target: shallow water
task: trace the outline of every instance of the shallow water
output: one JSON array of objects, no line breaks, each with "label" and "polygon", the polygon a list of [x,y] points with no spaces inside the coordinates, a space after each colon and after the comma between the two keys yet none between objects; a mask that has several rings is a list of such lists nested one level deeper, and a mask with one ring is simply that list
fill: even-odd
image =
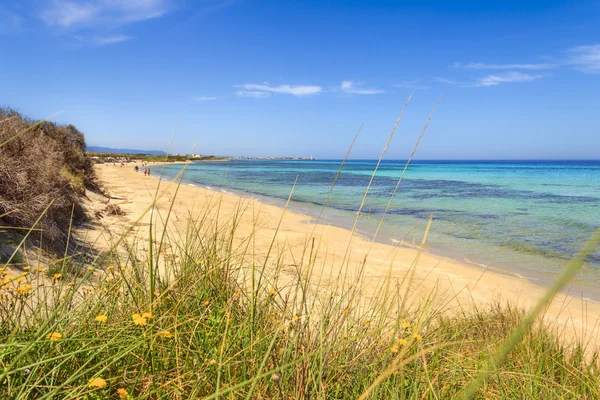
[{"label": "shallow water", "polygon": [[[377,240],[387,242],[420,243],[430,212],[434,218],[427,246],[432,251],[478,264],[510,267],[551,276],[560,272],[565,264],[600,225],[600,161],[414,161],[409,167],[390,206]],[[288,198],[293,184],[297,180],[292,199],[292,208],[310,216],[317,216],[326,198],[341,162],[337,160],[309,161],[250,161],[206,162],[189,165],[183,179],[189,183],[262,196],[263,200],[280,205]],[[344,227],[351,227],[376,164],[372,161],[347,161],[327,205],[322,221]],[[405,161],[383,161],[366,200],[358,226],[361,234],[372,238],[405,165]],[[587,261],[587,268],[578,275],[578,281],[600,287],[600,251],[596,251]],[[166,165],[165,172],[166,177],[174,177],[180,170],[182,165]]]}]

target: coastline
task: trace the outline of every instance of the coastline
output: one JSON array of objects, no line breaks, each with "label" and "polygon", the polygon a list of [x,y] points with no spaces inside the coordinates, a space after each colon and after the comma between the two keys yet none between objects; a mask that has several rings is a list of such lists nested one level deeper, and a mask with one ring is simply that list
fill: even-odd
[{"label": "coastline", "polygon": [[[440,302],[446,302],[449,310],[483,306],[497,301],[508,302],[523,308],[530,308],[544,293],[546,288],[514,272],[491,266],[482,266],[424,251],[415,270],[415,284],[410,293],[420,300],[434,289]],[[320,271],[326,283],[335,284],[335,267],[343,261],[342,256],[351,237],[350,230],[331,225],[307,223],[307,216],[287,209],[282,219],[283,208],[258,199],[254,196],[247,196],[248,208],[252,210],[251,215],[244,215],[240,224],[239,235],[250,234],[256,221],[261,228],[254,232],[256,247],[259,252],[268,247],[276,230],[277,223],[281,217],[281,228],[277,236],[277,243],[287,242],[289,249],[284,252],[286,257],[297,255],[301,253],[314,227],[314,237],[321,250],[320,260],[324,270]],[[418,250],[407,246],[400,246],[367,240],[359,235],[354,235],[349,260],[349,265],[358,264],[366,257],[364,278],[360,283],[366,299],[377,289],[381,278],[389,274],[393,280],[401,281],[410,269]],[[100,179],[113,198],[126,213],[122,224],[136,220],[151,203],[153,194],[159,181],[159,174],[155,173],[150,179],[130,168],[107,165],[97,165],[96,170]],[[595,337],[596,323],[600,316],[600,303],[586,299],[575,283],[570,285],[567,293],[559,293],[546,311],[545,320],[562,328],[561,334],[568,340],[580,340],[585,343]],[[201,208],[217,195],[224,215],[233,212],[240,200],[240,195],[185,184],[180,186],[172,209],[176,218],[175,226],[184,227],[187,213],[196,208]],[[164,180],[159,184],[166,194],[157,207],[165,207],[174,194],[177,185]]]},{"label": "coastline", "polygon": [[[456,251],[451,251],[426,243],[422,249],[423,252],[442,258],[469,265],[479,270],[490,270],[502,275],[510,276],[519,279],[525,279],[532,283],[545,289],[550,288],[559,274],[548,272],[532,270],[521,266],[483,261]],[[201,183],[183,180],[181,184],[197,188],[202,188],[216,192],[258,201],[262,203],[282,208],[286,206],[286,199],[262,194],[253,193],[237,189],[215,185],[211,186]],[[565,294],[575,293],[580,297],[593,302],[600,302],[600,286],[586,283],[576,277],[561,292]],[[289,200],[288,209],[307,218],[309,223],[314,223],[318,213],[312,212],[304,201]],[[419,246],[413,243],[399,241],[380,232],[375,242],[408,249],[418,250]],[[339,216],[332,218],[326,218],[322,223],[330,224],[342,229],[351,230],[353,219]],[[354,234],[362,237],[367,242],[372,240],[373,231],[362,231],[359,227]],[[319,209],[320,205],[316,203],[310,203]],[[435,219],[431,230],[435,230]],[[179,162],[176,164],[185,164],[185,162]],[[164,163],[156,166],[168,165]],[[330,211],[339,211],[334,209]]]}]

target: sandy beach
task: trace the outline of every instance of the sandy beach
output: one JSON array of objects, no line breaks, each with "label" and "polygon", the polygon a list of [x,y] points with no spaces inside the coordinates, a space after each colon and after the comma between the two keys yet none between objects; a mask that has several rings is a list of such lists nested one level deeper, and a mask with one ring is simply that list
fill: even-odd
[{"label": "sandy beach", "polygon": [[[254,258],[264,257],[273,241],[274,251],[287,267],[283,269],[280,285],[285,285],[286,273],[290,279],[297,272],[293,267],[312,248],[316,268],[322,269],[313,275],[318,277],[317,289],[337,296],[342,289],[339,285],[340,269],[346,260],[350,271],[358,271],[364,262],[364,271],[357,283],[365,302],[379,289],[382,279],[389,277],[401,287],[418,254],[416,249],[371,242],[356,235],[352,236],[351,231],[328,225],[310,223],[306,216],[255,200],[184,184],[179,187],[173,182],[161,181],[160,186],[160,198],[156,206],[158,210],[166,212],[173,203],[171,223],[177,229],[185,229],[189,216],[202,212],[218,201],[220,218],[224,220],[243,209],[236,233],[240,240],[253,235]],[[409,292],[410,301],[418,303],[433,293],[437,303],[450,313],[498,302],[511,303],[523,308],[532,307],[545,292],[545,288],[523,279],[491,269],[483,268],[423,252],[414,268],[414,277]],[[131,164],[124,167],[101,164],[95,167],[104,188],[111,197],[110,202],[119,206],[126,215],[105,217],[99,225],[86,231],[85,235],[99,246],[106,246],[114,236],[140,219],[136,226],[138,238],[147,237],[147,231],[140,228],[148,225],[150,215],[142,215],[152,203],[159,182],[160,166],[151,165],[153,177],[147,177],[141,172],[135,173]],[[546,311],[545,320],[557,327],[558,332],[567,342],[576,339],[595,347],[598,332],[596,325],[600,316],[600,304],[576,295],[558,294]],[[92,198],[92,208],[100,199]],[[351,242],[348,258],[344,257]]]}]

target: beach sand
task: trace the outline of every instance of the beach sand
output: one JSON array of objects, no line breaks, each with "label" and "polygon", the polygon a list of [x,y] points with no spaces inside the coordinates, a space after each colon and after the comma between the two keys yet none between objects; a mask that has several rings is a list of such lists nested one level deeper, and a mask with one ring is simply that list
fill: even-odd
[{"label": "beach sand", "polygon": [[[170,227],[184,232],[190,216],[204,211],[218,202],[220,220],[227,221],[234,214],[239,214],[240,205],[244,210],[235,233],[240,241],[252,236],[253,258],[262,261],[273,241],[273,252],[284,266],[279,285],[292,281],[299,270],[295,267],[302,258],[315,257],[313,276],[319,279],[313,285],[320,290],[341,296],[340,271],[349,244],[348,270],[352,275],[364,265],[362,276],[356,283],[365,302],[381,289],[381,280],[388,277],[400,287],[417,256],[418,250],[370,241],[352,234],[349,230],[333,226],[309,223],[306,216],[252,199],[203,188],[163,181],[159,183],[161,196],[156,206],[161,213],[166,214],[174,198]],[[431,292],[439,306],[449,313],[481,307],[498,302],[513,304],[523,308],[532,307],[544,293],[546,289],[528,280],[432,254],[423,252],[413,269],[414,275],[409,293],[412,303],[423,302]],[[86,230],[84,234],[102,248],[136,221],[137,237],[146,240],[150,215],[143,215],[152,203],[159,182],[160,166],[151,164],[153,177],[147,177],[141,172],[134,172],[132,163],[124,167],[102,164],[96,166],[97,175],[111,198],[110,203],[118,205],[125,212],[125,216],[107,216],[97,225]],[[557,333],[567,342],[579,340],[595,349],[598,331],[596,327],[600,314],[600,303],[587,300],[581,296],[559,293],[547,309],[544,317],[546,321],[556,327]],[[90,207],[99,209],[107,205],[92,197]]]}]

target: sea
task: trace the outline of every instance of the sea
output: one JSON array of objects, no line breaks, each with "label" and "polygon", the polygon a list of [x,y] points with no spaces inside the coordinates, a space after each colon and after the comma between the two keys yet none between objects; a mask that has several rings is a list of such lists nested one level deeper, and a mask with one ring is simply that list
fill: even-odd
[{"label": "sea", "polygon": [[[431,214],[433,219],[425,247],[430,252],[486,268],[492,268],[548,285],[564,268],[566,264],[600,226],[600,161],[412,161],[406,170],[394,197],[389,201],[407,164],[402,160],[383,160],[375,175],[357,222],[357,233],[368,239],[405,246],[419,246]],[[306,223],[313,223],[323,210],[320,222],[351,229],[377,164],[377,160],[350,160],[345,163],[328,199],[329,192],[340,168],[342,160],[232,160],[227,162],[197,162],[188,166],[183,177],[183,183],[256,198],[262,202],[283,206],[290,197],[289,208],[307,216]],[[581,284],[600,288],[600,251],[596,250],[586,261],[583,269],[575,279]],[[183,165],[166,165],[162,172],[166,178],[176,177]],[[379,234],[373,238],[380,224]]]}]

